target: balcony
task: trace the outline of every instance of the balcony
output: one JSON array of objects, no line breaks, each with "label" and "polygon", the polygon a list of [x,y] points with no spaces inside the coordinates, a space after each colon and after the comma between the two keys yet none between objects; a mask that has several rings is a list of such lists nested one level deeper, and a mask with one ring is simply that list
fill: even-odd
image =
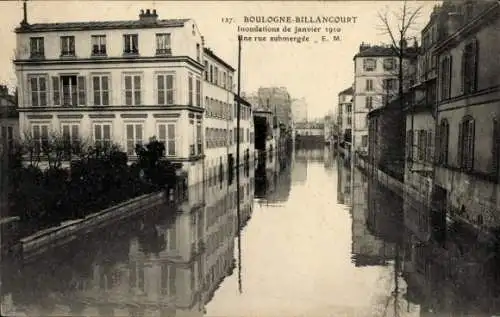
[{"label": "balcony", "polygon": [[157,49],[156,51],[156,55],[159,56],[172,56],[172,52],[171,48],[166,48],[162,49]]}]

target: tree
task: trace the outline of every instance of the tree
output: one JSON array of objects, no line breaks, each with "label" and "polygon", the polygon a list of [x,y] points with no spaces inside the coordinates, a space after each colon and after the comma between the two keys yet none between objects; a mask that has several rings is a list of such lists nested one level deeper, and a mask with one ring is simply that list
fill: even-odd
[{"label": "tree", "polygon": [[[410,65],[404,63],[404,61],[417,53],[417,50],[411,50],[407,44],[412,38],[416,40],[416,36],[420,30],[416,28],[418,20],[421,17],[422,5],[415,8],[410,7],[406,0],[404,0],[401,8],[397,11],[391,11],[388,6],[384,11],[378,12],[378,17],[381,23],[379,27],[383,34],[388,35],[391,43],[390,46],[398,60],[397,70],[395,74],[398,80],[398,91],[397,95],[403,109],[404,105],[403,99],[405,83],[407,85],[411,76]],[[409,65],[408,66],[405,72],[405,65]]]}]

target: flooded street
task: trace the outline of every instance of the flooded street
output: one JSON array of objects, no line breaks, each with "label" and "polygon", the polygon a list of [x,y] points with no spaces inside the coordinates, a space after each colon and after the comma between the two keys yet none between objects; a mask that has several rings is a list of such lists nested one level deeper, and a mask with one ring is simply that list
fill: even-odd
[{"label": "flooded street", "polygon": [[[188,202],[176,207],[163,206],[147,214],[113,225],[84,237],[78,237],[52,250],[18,262],[4,261],[1,274],[2,315],[17,316],[350,316],[488,316],[477,311],[473,313],[457,306],[460,313],[438,311],[424,295],[430,283],[406,285],[409,277],[408,251],[404,248],[403,199],[370,182],[359,170],[352,171],[343,160],[326,148],[313,150],[297,150],[289,161],[268,163],[265,178],[252,172],[240,174],[240,200],[237,196],[237,184],[220,183],[218,179],[208,181],[205,185],[190,189]],[[434,303],[450,303],[451,293],[433,298]],[[471,307],[480,307],[470,299]]]}]

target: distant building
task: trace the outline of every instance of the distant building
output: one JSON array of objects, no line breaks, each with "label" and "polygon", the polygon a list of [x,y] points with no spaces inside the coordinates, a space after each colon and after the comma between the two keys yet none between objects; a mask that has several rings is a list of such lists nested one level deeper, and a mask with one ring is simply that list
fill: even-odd
[{"label": "distant building", "polygon": [[337,123],[340,136],[340,142],[352,142],[352,131],[353,109],[353,88],[352,86],[338,93]]},{"label": "distant building", "polygon": [[0,85],[0,140],[2,140],[2,145],[6,145],[8,146],[13,144],[13,141],[19,137],[19,115],[17,109],[17,96],[8,92],[8,86]]},{"label": "distant building", "polygon": [[304,97],[299,99],[293,99],[291,105],[293,121],[296,123],[297,122],[304,122],[308,120],[308,106],[306,101]]},{"label": "distant building", "polygon": [[278,122],[283,124],[287,127],[291,127],[292,115],[291,102],[291,98],[289,93],[285,87],[262,87],[258,89],[257,95],[261,105],[271,111],[276,115]]},{"label": "distant building", "polygon": [[[398,59],[396,53],[391,46],[373,46],[363,43],[359,46],[359,51],[354,57],[355,74],[353,112],[354,112],[353,123],[353,150],[357,152],[366,154],[368,151],[368,124],[367,115],[369,111],[386,105],[398,92]],[[417,51],[418,47],[405,47],[405,52],[409,53],[413,53]],[[403,68],[404,70],[408,69],[407,59],[405,57]]]}]

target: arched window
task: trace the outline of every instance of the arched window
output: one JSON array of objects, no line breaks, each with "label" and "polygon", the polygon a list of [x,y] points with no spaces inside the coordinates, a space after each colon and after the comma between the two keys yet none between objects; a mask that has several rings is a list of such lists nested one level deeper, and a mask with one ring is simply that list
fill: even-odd
[{"label": "arched window", "polygon": [[437,156],[438,161],[437,163],[441,165],[446,165],[448,162],[449,139],[449,124],[447,120],[446,119],[442,119],[440,124],[438,138],[438,158]]},{"label": "arched window", "polygon": [[440,100],[445,100],[450,98],[451,96],[451,81],[452,75],[451,77],[452,69],[452,57],[450,56],[446,56],[441,60],[440,71]]},{"label": "arched window", "polygon": [[462,91],[465,95],[473,93],[477,91],[477,77],[478,63],[479,47],[478,42],[475,38],[465,45],[462,57],[461,73],[462,77]]},{"label": "arched window", "polygon": [[475,126],[475,120],[470,116],[465,116],[462,120],[459,126],[458,141],[458,156],[457,154],[458,161],[458,165],[463,169],[469,171],[473,170],[474,152]]}]

